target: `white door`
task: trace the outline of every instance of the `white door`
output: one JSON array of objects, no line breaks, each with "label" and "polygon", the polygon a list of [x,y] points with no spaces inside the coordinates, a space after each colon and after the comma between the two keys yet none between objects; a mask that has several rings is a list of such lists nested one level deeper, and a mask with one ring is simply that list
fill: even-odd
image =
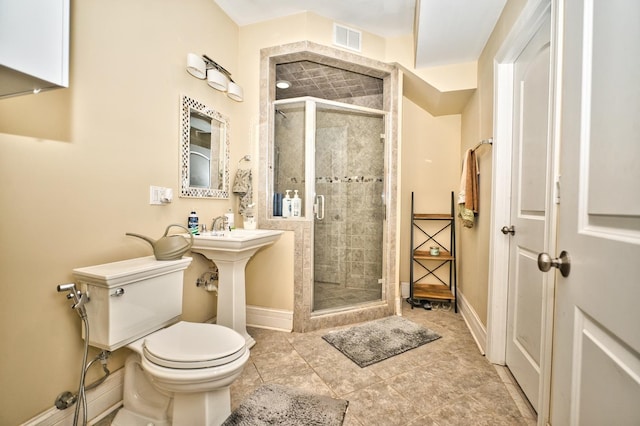
[{"label": "white door", "polygon": [[557,257],[562,250],[567,251],[571,261],[570,276],[564,277],[554,269],[547,274],[556,276],[556,306],[551,397],[551,421],[553,425],[640,425],[640,80],[640,2],[636,0],[565,0],[562,4],[560,20],[563,25],[562,49],[563,54],[560,143],[560,170],[561,178],[557,250],[550,256]]},{"label": "white door", "polygon": [[550,177],[551,140],[549,128],[550,80],[550,38],[551,16],[547,11],[534,36],[524,48],[514,63],[512,163],[511,200],[511,220],[509,225],[513,227],[509,250],[509,276],[507,318],[506,363],[534,408],[538,410],[544,335],[545,316],[548,299],[545,294],[546,276],[537,268],[537,255],[548,247],[546,237],[550,215],[548,190]]}]

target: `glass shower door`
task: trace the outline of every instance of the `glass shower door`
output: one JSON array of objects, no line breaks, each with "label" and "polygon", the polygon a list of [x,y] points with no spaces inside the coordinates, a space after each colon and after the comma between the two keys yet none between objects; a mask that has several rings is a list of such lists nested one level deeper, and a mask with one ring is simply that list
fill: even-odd
[{"label": "glass shower door", "polygon": [[[296,190],[302,200],[306,202],[306,176],[308,172],[306,161],[308,139],[306,135],[307,109],[308,102],[302,101],[278,104],[275,109],[274,118],[273,184],[273,217],[282,217],[282,199],[288,191],[291,197]],[[306,207],[302,204],[301,219],[307,216]]]},{"label": "glass shower door", "polygon": [[384,181],[384,161],[385,143],[384,114],[368,110],[318,102],[315,106],[315,162],[314,237],[314,278],[313,311],[335,309],[380,300],[382,296],[383,252],[383,226],[385,207],[383,203]]}]

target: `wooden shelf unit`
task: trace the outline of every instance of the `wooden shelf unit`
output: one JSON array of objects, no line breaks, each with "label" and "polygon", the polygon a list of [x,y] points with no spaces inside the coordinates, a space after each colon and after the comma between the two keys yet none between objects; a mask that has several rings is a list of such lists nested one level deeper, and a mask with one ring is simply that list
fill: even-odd
[{"label": "wooden shelf unit", "polygon": [[[433,301],[449,301],[454,305],[454,309],[457,314],[457,294],[455,244],[455,226],[454,193],[451,191],[450,213],[440,214],[415,213],[414,200],[414,193],[411,192],[411,219],[410,242],[411,249],[410,280],[410,294],[408,302],[414,307],[421,300]],[[436,274],[436,270],[446,266],[449,270],[448,282]],[[430,254],[429,246],[437,246],[440,250],[439,255],[434,256]],[[420,282],[427,277],[434,277],[439,283],[426,283]],[[427,221],[433,224],[433,221],[440,222],[433,229],[425,230]],[[423,269],[423,273],[417,278],[415,268]],[[417,239],[416,234],[422,238]]]}]

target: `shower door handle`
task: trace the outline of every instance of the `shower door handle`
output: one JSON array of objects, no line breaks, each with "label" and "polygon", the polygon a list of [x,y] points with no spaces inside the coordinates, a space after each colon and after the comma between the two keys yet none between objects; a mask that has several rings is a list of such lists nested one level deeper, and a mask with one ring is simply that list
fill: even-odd
[{"label": "shower door handle", "polygon": [[315,197],[314,212],[316,216],[316,219],[321,220],[323,220],[325,215],[325,203],[324,196],[322,195],[316,195]]}]

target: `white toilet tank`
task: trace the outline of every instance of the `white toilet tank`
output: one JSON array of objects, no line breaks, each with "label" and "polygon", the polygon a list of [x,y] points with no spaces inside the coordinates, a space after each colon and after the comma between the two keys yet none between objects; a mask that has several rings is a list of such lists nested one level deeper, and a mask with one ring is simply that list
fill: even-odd
[{"label": "white toilet tank", "polygon": [[86,305],[90,330],[88,343],[92,346],[112,351],[179,320],[182,310],[183,279],[184,271],[193,260],[188,256],[177,260],[159,261],[151,256],[122,261],[75,269],[72,271],[83,291],[87,292],[90,301]]}]

